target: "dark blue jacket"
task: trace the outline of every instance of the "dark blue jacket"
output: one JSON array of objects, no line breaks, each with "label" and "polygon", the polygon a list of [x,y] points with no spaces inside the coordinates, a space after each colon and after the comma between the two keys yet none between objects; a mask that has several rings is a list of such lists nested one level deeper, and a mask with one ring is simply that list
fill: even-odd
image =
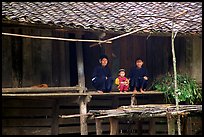
[{"label": "dark blue jacket", "polygon": [[102,67],[103,66],[99,66],[95,67],[92,77],[92,78],[97,77],[98,78],[111,77],[112,75],[110,70],[108,66]]},{"label": "dark blue jacket", "polygon": [[145,76],[149,77],[148,76],[148,74],[147,69],[146,69],[142,67],[143,68],[133,67],[131,69],[128,77],[131,79],[136,79],[134,78],[138,79],[139,78],[140,79],[144,77]]}]

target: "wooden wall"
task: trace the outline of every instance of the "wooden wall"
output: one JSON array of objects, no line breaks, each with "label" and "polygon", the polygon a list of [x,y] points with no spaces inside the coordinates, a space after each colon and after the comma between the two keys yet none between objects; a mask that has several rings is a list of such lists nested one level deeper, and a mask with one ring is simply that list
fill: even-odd
[{"label": "wooden wall", "polygon": [[[76,81],[70,81],[70,77],[74,76],[70,74],[77,74],[76,69],[76,62],[73,58],[70,53],[75,49],[75,46],[72,42],[71,44],[63,41],[34,39],[17,37],[6,36],[2,36],[2,80],[2,87],[25,87],[45,83],[51,86],[68,86],[72,85],[74,86],[77,84]],[[37,29],[25,27],[26,28],[20,27],[14,27],[8,28],[3,28],[3,32],[15,33],[22,34],[29,34],[39,36],[47,36],[64,37],[68,38],[75,34],[70,34],[70,35],[55,31],[47,29]]]},{"label": "wooden wall", "polygon": [[[144,60],[144,64],[143,66],[147,68],[150,77],[149,80],[149,85],[150,87],[152,81],[153,81],[159,76],[167,73],[168,72],[173,72],[172,54],[171,45],[171,37],[163,36],[165,37],[157,36],[149,36],[151,37],[143,36],[136,36],[134,35],[130,36],[124,37],[115,41],[114,41],[112,46],[105,46],[106,52],[111,58],[111,62],[110,65],[112,68],[113,75],[116,77],[117,75],[117,71],[121,68],[127,69],[126,70],[128,76],[128,74],[130,70],[130,68],[134,66],[135,58],[140,57]],[[193,66],[190,66],[193,57],[192,54],[192,43],[190,43],[191,39],[190,38],[182,37],[176,37],[175,42],[175,47],[177,66],[177,72],[185,74],[186,73],[191,75],[190,70],[195,69],[197,68]],[[201,72],[202,72],[201,68],[197,71]],[[201,57],[198,61],[198,62],[203,59]],[[198,46],[202,46],[200,45],[195,45]],[[199,78],[198,81],[200,81]]]},{"label": "wooden wall", "polygon": [[[77,63],[76,46],[76,42],[72,42],[52,40],[46,40],[15,37],[2,35],[2,87],[24,87],[44,83],[48,84],[50,86],[74,86],[78,84]],[[109,65],[112,71],[113,77],[115,79],[118,75],[118,70],[125,67],[127,76],[131,67],[134,66],[134,62],[137,57],[142,57],[144,61],[144,65],[148,70],[150,78],[149,81],[149,86],[155,78],[168,72],[172,72],[172,61],[171,38],[166,36],[143,36],[131,35],[116,40],[111,44],[102,44],[101,46],[89,47],[92,43],[82,43],[83,49],[85,79],[86,87],[93,90],[91,83],[91,77],[94,67],[99,64],[98,59],[101,53],[107,54],[110,60]],[[202,65],[200,65],[202,60],[202,52],[199,52],[202,43],[200,38],[182,37],[177,36],[175,40],[175,46],[177,66],[177,73],[188,73],[197,79],[201,84],[202,82],[200,75],[202,72]],[[3,32],[38,35],[45,36],[61,37],[70,38],[76,38],[76,32],[63,31],[52,29],[16,26],[4,26],[2,29]],[[98,39],[97,33],[85,32],[81,34],[83,39]],[[116,36],[116,34],[107,34],[104,39]]]}]

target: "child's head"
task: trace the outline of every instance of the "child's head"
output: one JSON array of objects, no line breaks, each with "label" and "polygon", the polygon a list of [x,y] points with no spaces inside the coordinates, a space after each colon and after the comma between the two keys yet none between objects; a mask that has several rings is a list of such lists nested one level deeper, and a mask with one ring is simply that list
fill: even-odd
[{"label": "child's head", "polygon": [[125,69],[120,69],[119,72],[119,76],[124,77],[125,75]]},{"label": "child's head", "polygon": [[141,58],[137,58],[135,62],[136,66],[139,68],[141,68],[143,64],[143,60]]},{"label": "child's head", "polygon": [[108,57],[105,55],[101,55],[99,61],[99,62],[104,68],[108,63]]}]

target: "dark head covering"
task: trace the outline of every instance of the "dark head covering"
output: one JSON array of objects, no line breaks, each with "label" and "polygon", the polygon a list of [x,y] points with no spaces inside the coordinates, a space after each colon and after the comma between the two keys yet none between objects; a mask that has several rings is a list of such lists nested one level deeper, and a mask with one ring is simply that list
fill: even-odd
[{"label": "dark head covering", "polygon": [[102,62],[100,61],[104,58],[107,58],[105,59],[109,60],[107,55],[104,54],[100,55],[99,60],[100,64]]},{"label": "dark head covering", "polygon": [[101,59],[106,58],[108,61],[108,59],[107,55],[103,54],[101,55],[100,55],[99,59],[103,60]]},{"label": "dark head covering", "polygon": [[141,57],[137,57],[135,61],[135,62],[139,60],[141,60],[143,63],[143,59]]}]

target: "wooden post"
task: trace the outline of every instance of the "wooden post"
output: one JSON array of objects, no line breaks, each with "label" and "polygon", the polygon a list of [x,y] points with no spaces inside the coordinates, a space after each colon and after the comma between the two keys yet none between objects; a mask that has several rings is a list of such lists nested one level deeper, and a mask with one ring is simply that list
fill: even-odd
[{"label": "wooden post", "polygon": [[83,114],[86,114],[87,112],[87,103],[85,97],[83,97],[81,96],[79,101],[80,109],[80,116],[81,114],[80,119],[80,127],[81,135],[88,135],[87,118],[87,116]]},{"label": "wooden post", "polygon": [[173,118],[172,117],[171,113],[166,113],[167,117],[168,133],[168,135],[175,135],[175,119]]},{"label": "wooden post", "polygon": [[55,100],[54,101],[53,105],[52,118],[51,133],[51,135],[58,135],[59,131],[58,126],[59,128],[59,123],[58,125],[59,121],[58,123],[59,108],[59,100],[57,99]]},{"label": "wooden post", "polygon": [[96,125],[96,135],[102,135],[102,119],[96,119],[98,118],[95,119]]},{"label": "wooden post", "polygon": [[[79,87],[81,87],[85,89],[85,79],[84,70],[83,57],[83,53],[82,44],[81,42],[77,42],[76,44],[77,54],[77,61],[78,77],[78,81]],[[80,107],[80,114],[83,114],[80,117],[80,127],[81,135],[88,135],[87,118],[84,114],[88,113],[87,112],[87,103],[85,98],[84,97],[80,97],[80,103],[79,101]],[[81,33],[77,34],[76,33],[76,38],[81,38]],[[82,93],[85,91],[83,90],[78,91],[81,93]]]},{"label": "wooden post", "polygon": [[156,134],[155,129],[155,125],[156,127],[155,123],[155,119],[153,118],[151,118],[149,122],[150,122],[149,125],[149,134],[151,135],[155,135]]},{"label": "wooden post", "polygon": [[120,132],[119,131],[118,119],[111,117],[109,118],[110,126],[110,135],[116,135]]},{"label": "wooden post", "polygon": [[[81,42],[77,42],[76,44],[77,54],[77,62],[78,76],[78,83],[80,87],[85,87],[85,80],[84,69],[83,58],[83,54],[82,43]],[[80,34],[76,34],[77,39],[78,38],[81,38],[81,35]],[[82,90],[81,92],[83,92]]]},{"label": "wooden post", "polygon": [[133,94],[131,97],[131,106],[136,105],[137,104],[136,95],[137,94]]}]

